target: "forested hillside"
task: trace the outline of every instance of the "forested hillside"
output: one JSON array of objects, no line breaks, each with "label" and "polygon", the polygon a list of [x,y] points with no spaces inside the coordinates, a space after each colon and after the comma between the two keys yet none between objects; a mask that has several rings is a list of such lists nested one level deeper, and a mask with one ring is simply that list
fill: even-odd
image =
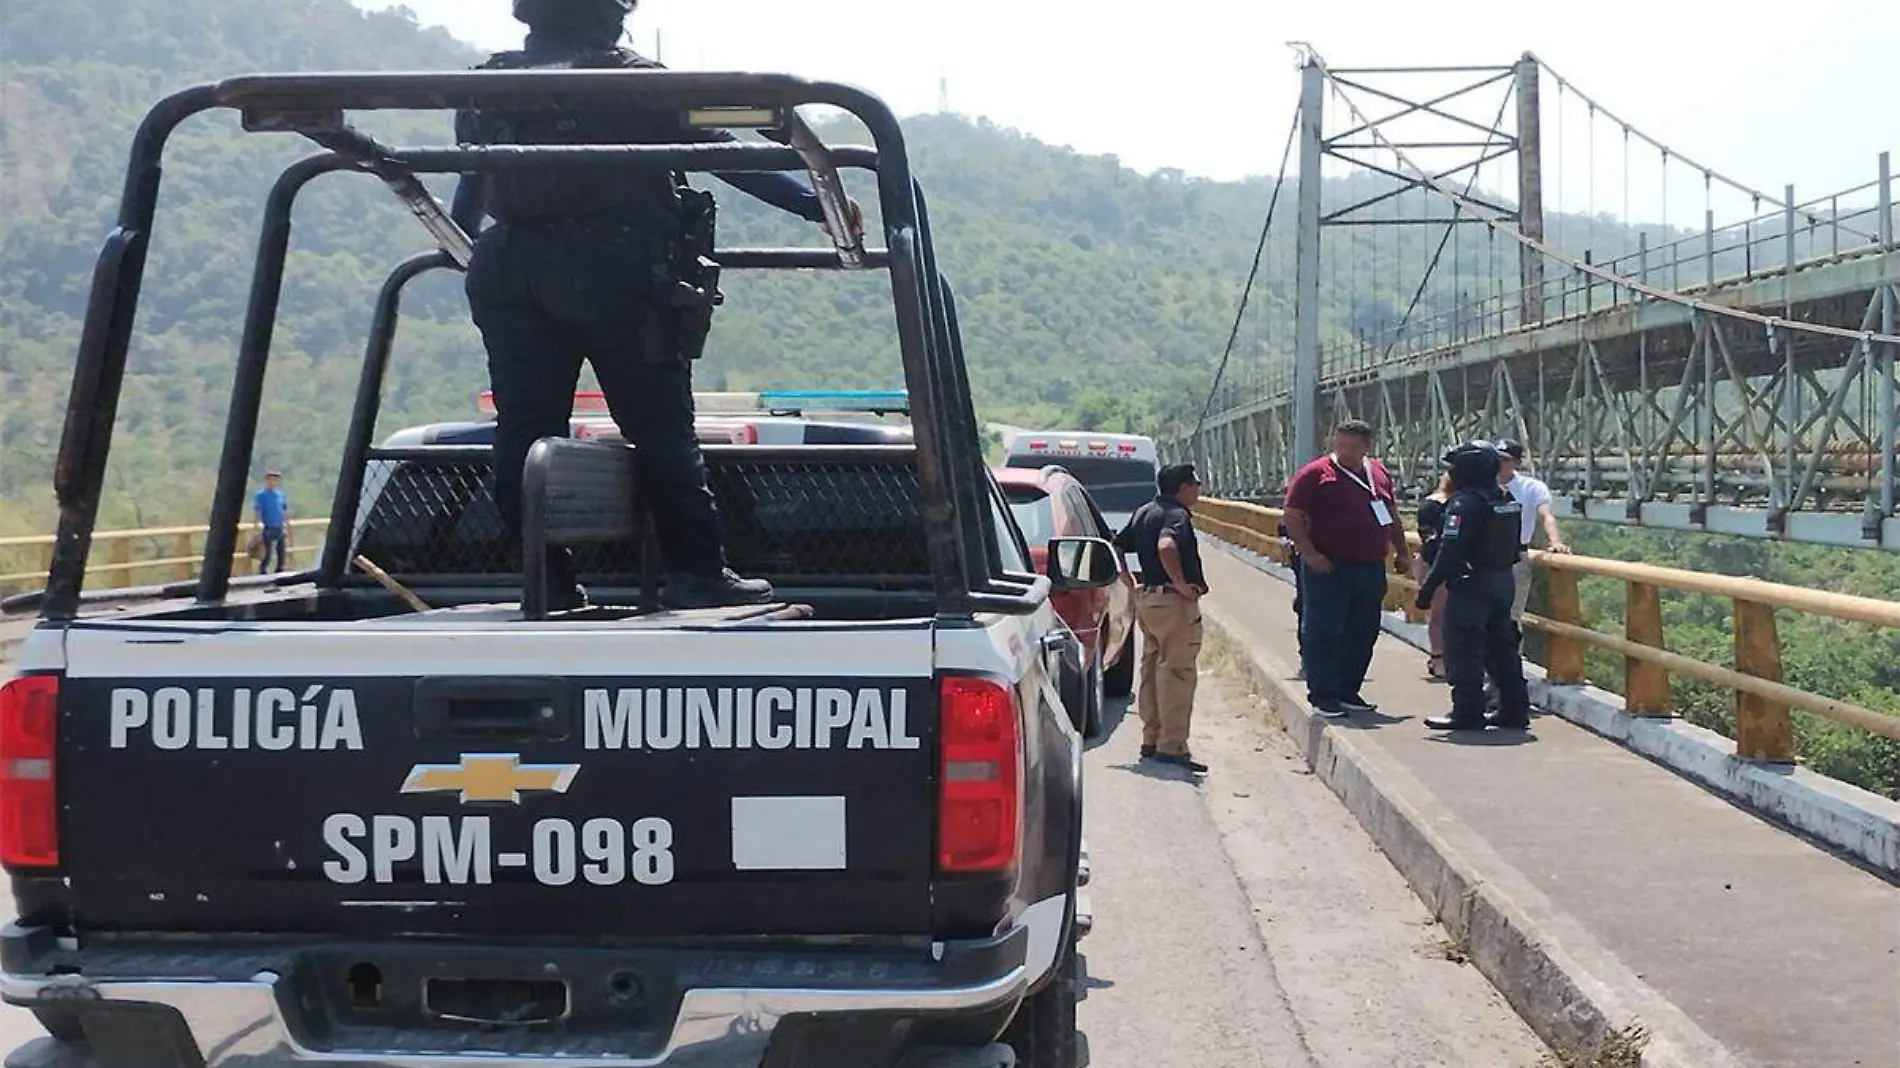
[{"label": "forested hillside", "polygon": [[[929,195],[941,265],[954,284],[982,417],[1024,425],[1058,420],[1120,430],[1199,401],[1227,334],[1270,188],[1267,180],[1221,184],[1166,171],[1149,176],[985,124],[940,114],[907,120],[911,154]],[[456,68],[477,58],[471,49],[398,13],[366,14],[340,0],[9,0],[0,11],[0,534],[45,530],[50,514],[50,468],[94,254],[112,222],[130,136],[146,107],[166,93],[204,80],[264,70]],[[262,199],[277,171],[310,147],[292,135],[242,135],[228,114],[194,118],[173,141],[110,476],[106,523],[194,522],[205,515],[209,474],[217,452]],[[374,290],[391,264],[426,245],[423,234],[377,183],[360,176],[333,176],[315,184],[301,200],[257,463],[284,468],[297,499],[314,508],[330,484]],[[699,371],[702,389],[789,385],[888,386],[900,384],[885,277],[729,275],[712,345]],[[467,415],[485,381],[483,358],[454,278],[427,281],[409,301],[382,427]],[[1392,280],[1387,300],[1363,294],[1327,332],[1395,315],[1413,282],[1391,263],[1423,261],[1427,228],[1409,228],[1407,249],[1362,227],[1336,237],[1365,243],[1333,258]],[[716,183],[725,243],[815,243],[818,233]],[[1252,316],[1291,321],[1290,299],[1291,226],[1280,227]],[[447,117],[377,114],[357,119],[398,142],[447,141]],[[433,188],[446,201],[455,180],[437,177]],[[868,203],[874,196],[860,174],[853,189]],[[1268,161],[1278,143],[1244,149]]]}]

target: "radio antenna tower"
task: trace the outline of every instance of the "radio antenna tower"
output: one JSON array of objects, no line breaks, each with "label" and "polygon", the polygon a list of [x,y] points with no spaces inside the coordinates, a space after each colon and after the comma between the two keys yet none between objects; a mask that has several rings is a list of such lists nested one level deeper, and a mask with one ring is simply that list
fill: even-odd
[{"label": "radio antenna tower", "polygon": [[949,93],[947,74],[940,74],[939,84],[938,107],[940,113],[950,113]]}]

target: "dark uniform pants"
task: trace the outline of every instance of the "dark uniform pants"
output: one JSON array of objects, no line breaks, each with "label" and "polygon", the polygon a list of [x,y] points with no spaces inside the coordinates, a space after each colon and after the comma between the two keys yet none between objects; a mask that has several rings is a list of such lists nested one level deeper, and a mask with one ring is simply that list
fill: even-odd
[{"label": "dark uniform pants", "polygon": [[1299,619],[1299,644],[1309,700],[1316,705],[1358,699],[1366,679],[1379,633],[1386,582],[1384,563],[1335,563],[1331,572],[1322,574],[1302,560],[1298,593],[1301,603]]},{"label": "dark uniform pants", "polygon": [[259,535],[261,546],[261,554],[258,565],[258,574],[282,572],[286,567],[287,540],[285,527],[263,527]]},{"label": "dark uniform pants", "polygon": [[1442,607],[1444,665],[1452,690],[1452,718],[1470,722],[1482,720],[1486,711],[1485,682],[1487,671],[1500,691],[1500,715],[1507,720],[1527,717],[1529,704],[1520,651],[1520,631],[1511,616],[1515,585],[1511,570],[1481,571],[1448,584],[1448,593]]},{"label": "dark uniform pants", "polygon": [[465,285],[473,319],[484,337],[497,416],[494,452],[496,499],[510,542],[520,543],[522,466],[533,443],[543,437],[566,437],[582,362],[591,363],[616,425],[635,448],[639,475],[669,568],[711,575],[724,566],[722,530],[695,432],[690,365],[675,352],[649,352],[647,309],[657,248],[632,232],[496,226],[481,234]]}]

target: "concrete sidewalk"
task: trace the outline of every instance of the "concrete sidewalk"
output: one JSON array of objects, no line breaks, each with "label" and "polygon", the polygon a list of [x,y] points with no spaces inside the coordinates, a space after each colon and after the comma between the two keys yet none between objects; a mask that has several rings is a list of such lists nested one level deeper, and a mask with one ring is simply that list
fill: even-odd
[{"label": "concrete sidewalk", "polygon": [[1593,1031],[1575,1021],[1538,1020],[1537,1015],[1607,1016],[1594,1031],[1640,1023],[1654,1034],[1650,1063],[1733,1064],[1780,1068],[1893,1068],[1900,1063],[1900,888],[1703,790],[1657,764],[1554,716],[1537,716],[1532,731],[1450,736],[1428,732],[1418,720],[1448,708],[1449,690],[1424,678],[1424,654],[1388,635],[1382,635],[1365,694],[1381,711],[1339,722],[1310,718],[1302,708],[1290,587],[1231,552],[1208,552],[1208,620],[1231,640],[1315,768],[1339,792],[1415,888],[1441,913],[1467,910],[1474,939],[1512,948],[1472,956],[1546,1038]]}]

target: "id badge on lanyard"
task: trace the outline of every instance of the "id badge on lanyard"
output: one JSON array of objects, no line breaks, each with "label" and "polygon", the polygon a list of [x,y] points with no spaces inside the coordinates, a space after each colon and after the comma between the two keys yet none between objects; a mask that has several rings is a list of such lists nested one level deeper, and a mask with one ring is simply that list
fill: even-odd
[{"label": "id badge on lanyard", "polygon": [[1393,525],[1393,517],[1386,503],[1378,495],[1370,479],[1371,472],[1369,466],[1367,478],[1362,478],[1339,463],[1336,457],[1330,457],[1336,469],[1343,475],[1368,492],[1371,498],[1370,505],[1372,513],[1381,527]]}]

